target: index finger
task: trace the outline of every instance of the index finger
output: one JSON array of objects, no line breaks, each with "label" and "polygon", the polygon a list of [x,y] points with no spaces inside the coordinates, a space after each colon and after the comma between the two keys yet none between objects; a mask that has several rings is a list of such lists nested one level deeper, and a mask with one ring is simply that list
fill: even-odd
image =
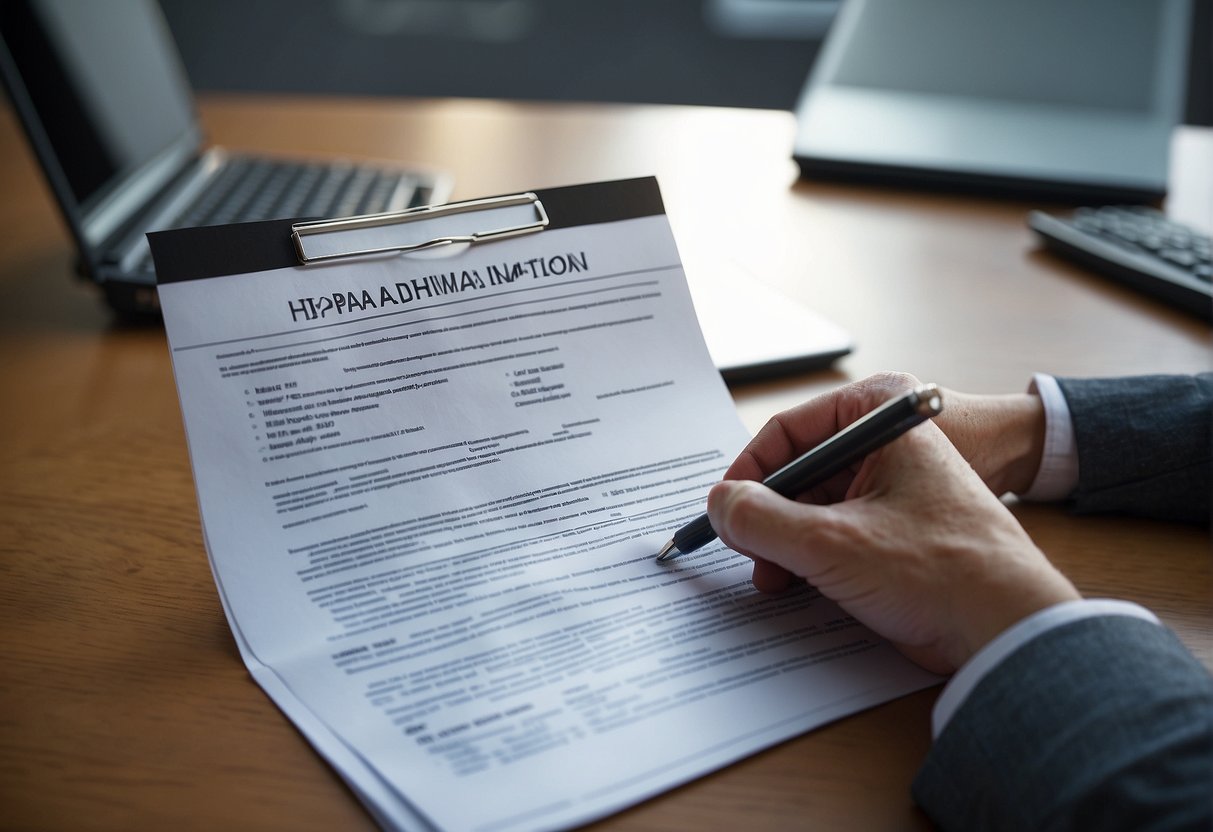
[{"label": "index finger", "polygon": [[725,472],[723,479],[740,479],[761,480],[792,460],[819,444],[888,399],[920,384],[914,376],[903,373],[881,373],[841,387],[777,414],[766,423]]}]

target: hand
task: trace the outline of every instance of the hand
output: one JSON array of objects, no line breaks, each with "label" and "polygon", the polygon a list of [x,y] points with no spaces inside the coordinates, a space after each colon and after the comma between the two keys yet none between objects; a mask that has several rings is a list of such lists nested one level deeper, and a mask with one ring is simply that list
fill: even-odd
[{"label": "hand", "polygon": [[[848,386],[775,417],[751,442],[709,494],[708,511],[714,528],[727,545],[755,559],[754,584],[763,591],[779,591],[796,575],[803,578],[924,667],[940,673],[951,672],[1004,629],[1037,610],[1080,595],[1047,560],[1008,511],[933,423],[921,425],[805,495],[808,503],[788,500],[757,484],[727,480],[758,480],[894,395],[919,383],[912,376],[885,374]],[[944,413],[953,405],[945,392]]]}]

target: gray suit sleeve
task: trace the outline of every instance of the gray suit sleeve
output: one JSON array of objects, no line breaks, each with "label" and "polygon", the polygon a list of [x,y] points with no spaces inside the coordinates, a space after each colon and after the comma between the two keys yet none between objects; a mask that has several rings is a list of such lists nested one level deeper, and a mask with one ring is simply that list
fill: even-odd
[{"label": "gray suit sleeve", "polygon": [[975,687],[933,746],[913,786],[915,799],[943,830],[1208,830],[1213,828],[1213,680],[1169,630],[1147,621],[1121,615],[1083,619],[1044,633],[1012,654]]},{"label": "gray suit sleeve", "polygon": [[1209,524],[1213,466],[1213,373],[1194,376],[1160,375],[1109,379],[1057,379],[1071,412],[1079,458],[1079,483],[1071,498],[1072,507],[1079,513],[1124,513],[1159,519]]}]

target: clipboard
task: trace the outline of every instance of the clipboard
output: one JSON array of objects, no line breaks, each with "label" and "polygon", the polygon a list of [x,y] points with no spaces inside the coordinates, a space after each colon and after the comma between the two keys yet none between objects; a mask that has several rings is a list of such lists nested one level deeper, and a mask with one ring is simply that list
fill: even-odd
[{"label": "clipboard", "polygon": [[[697,326],[693,298],[654,178],[526,192],[396,215],[186,229],[150,235],[208,558],[241,655],[254,678],[388,828],[523,829],[578,827],[833,719],[937,681],[874,637],[830,684],[814,684],[833,667],[814,658],[854,635],[805,625],[805,613],[824,623],[837,617],[833,607],[807,591],[794,604],[754,596],[755,614],[719,617],[716,594],[749,585],[750,561],[717,545],[679,562],[696,580],[670,574],[652,558],[671,530],[702,510],[702,499],[749,437]],[[684,637],[594,658],[571,646],[583,630],[611,645],[638,635],[637,621],[666,619],[672,609],[687,617]],[[749,689],[777,708],[745,710]],[[607,701],[627,719],[603,723],[600,710]],[[734,282],[725,297],[744,298],[754,286]],[[713,651],[718,661],[684,664],[682,658]],[[575,764],[587,757],[605,761],[590,771]],[[553,769],[571,774],[556,784],[544,780]],[[582,686],[605,686],[592,698],[579,695]]]},{"label": "clipboard", "polygon": [[[333,219],[283,219],[234,226],[181,229],[150,234],[158,282],[165,283],[304,265],[310,268],[357,259],[432,253],[448,248],[477,245],[550,230],[665,214],[665,209],[654,177],[543,189],[416,208],[400,212]],[[709,353],[727,383],[741,383],[824,368],[853,351],[853,340],[842,327],[762,283],[733,259],[695,251],[683,258],[688,282]],[[385,228],[400,236],[390,244],[367,242],[371,235],[381,239]],[[154,243],[162,235],[172,235],[172,246]]]}]

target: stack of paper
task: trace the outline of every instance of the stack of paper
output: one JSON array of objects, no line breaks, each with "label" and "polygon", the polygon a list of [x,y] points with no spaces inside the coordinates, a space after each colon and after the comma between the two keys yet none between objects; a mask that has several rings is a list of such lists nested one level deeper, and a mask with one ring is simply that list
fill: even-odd
[{"label": "stack of paper", "polygon": [[248,227],[167,232],[153,237],[163,304],[211,564],[233,632],[256,680],[389,829],[544,830],[580,824],[630,805],[815,726],[935,682],[809,587],[767,598],[751,588],[748,560],[716,544],[664,565],[652,557],[676,527],[703,511],[707,490],[748,439],[699,333],[675,244],[652,179],[539,193],[553,217],[545,231],[455,250],[445,257],[371,256],[300,267],[258,248]]}]

